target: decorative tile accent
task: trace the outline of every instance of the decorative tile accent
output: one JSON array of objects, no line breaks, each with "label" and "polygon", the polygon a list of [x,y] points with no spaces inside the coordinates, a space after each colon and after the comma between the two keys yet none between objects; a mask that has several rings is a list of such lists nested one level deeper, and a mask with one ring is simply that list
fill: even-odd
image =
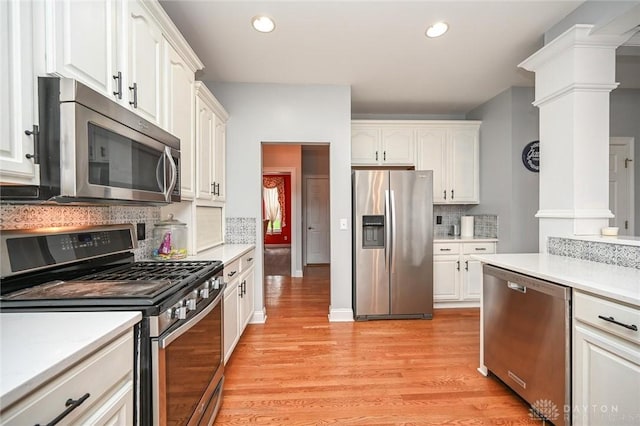
[{"label": "decorative tile accent", "polygon": [[[468,215],[467,211],[475,206],[467,205],[433,205],[434,237],[441,237],[449,235],[452,226],[456,224],[460,226],[461,216]],[[474,215],[474,236],[478,237],[497,238],[498,232],[498,219],[497,215],[484,214],[480,215]],[[436,216],[442,216],[442,224],[436,224]]]},{"label": "decorative tile accent", "polygon": [[256,244],[256,227],[257,219],[253,217],[243,218],[228,218],[226,220],[226,227],[225,242],[228,244]]},{"label": "decorative tile accent", "polygon": [[130,223],[134,224],[144,222],[146,227],[146,239],[138,242],[138,248],[133,250],[136,260],[146,259],[153,249],[152,233],[154,224],[160,220],[160,207],[152,206],[78,206],[56,205],[10,205],[0,204],[0,230],[17,229],[27,229],[58,226],[79,226]]},{"label": "decorative tile accent", "polygon": [[627,245],[603,242],[579,240],[569,238],[549,237],[547,243],[547,250],[549,254],[564,256],[597,262],[640,269],[640,247]]}]

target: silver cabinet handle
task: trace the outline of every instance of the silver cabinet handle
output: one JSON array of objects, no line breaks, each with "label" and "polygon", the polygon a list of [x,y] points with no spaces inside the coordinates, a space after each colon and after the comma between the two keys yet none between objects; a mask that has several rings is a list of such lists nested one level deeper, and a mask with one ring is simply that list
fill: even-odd
[{"label": "silver cabinet handle", "polygon": [[510,281],[508,281],[507,285],[509,289],[523,293],[527,293],[526,292],[527,287]]},{"label": "silver cabinet handle", "polygon": [[453,201],[454,197],[454,191],[452,188],[451,193],[451,198]]},{"label": "silver cabinet handle", "polygon": [[467,271],[469,270],[468,265],[469,267],[469,262],[467,261],[465,261],[465,270]]},{"label": "silver cabinet handle", "polygon": [[445,190],[444,189],[443,194],[444,200],[448,199],[447,198],[447,191]]},{"label": "silver cabinet handle", "polygon": [[383,151],[383,161],[386,161],[386,151]]},{"label": "silver cabinet handle", "polygon": [[138,106],[137,99],[137,84],[135,81],[132,86],[129,86],[129,90],[132,91],[133,91],[133,101],[129,101],[129,104],[133,106],[133,108],[137,109],[137,104]]},{"label": "silver cabinet handle", "polygon": [[455,262],[457,263],[457,268],[456,268],[459,272],[460,270],[460,261]]},{"label": "silver cabinet handle", "polygon": [[32,154],[29,153],[24,156],[28,159],[33,159],[35,165],[40,163],[39,146],[40,146],[39,135],[39,125],[33,125],[31,130],[25,130],[25,135],[29,136],[33,136],[34,148],[34,153]]},{"label": "silver cabinet handle", "polygon": [[378,161],[378,151],[376,151],[375,156],[375,160]]},{"label": "silver cabinet handle", "polygon": [[122,99],[122,74],[119,70],[117,74],[112,76],[115,81],[116,79],[117,86],[117,90],[113,92],[113,96],[114,94],[118,99]]},{"label": "silver cabinet handle", "polygon": [[441,248],[438,250],[442,251],[446,251],[447,252],[452,250],[449,248]]}]

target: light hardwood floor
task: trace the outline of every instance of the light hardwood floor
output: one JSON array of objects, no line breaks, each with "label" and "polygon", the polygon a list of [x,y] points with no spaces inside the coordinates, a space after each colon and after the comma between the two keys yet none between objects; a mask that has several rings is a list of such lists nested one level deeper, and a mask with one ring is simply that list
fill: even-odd
[{"label": "light hardwood floor", "polygon": [[436,310],[433,320],[392,320],[346,323],[329,323],[327,317],[329,302],[328,267],[310,267],[305,270],[305,278],[269,277],[266,286],[267,323],[263,325],[249,325],[227,364],[223,403],[215,425],[259,424],[264,425],[317,425],[322,424],[353,425],[507,425],[540,424],[529,417],[528,407],[501,383],[478,374],[479,313],[477,309],[453,310]]}]

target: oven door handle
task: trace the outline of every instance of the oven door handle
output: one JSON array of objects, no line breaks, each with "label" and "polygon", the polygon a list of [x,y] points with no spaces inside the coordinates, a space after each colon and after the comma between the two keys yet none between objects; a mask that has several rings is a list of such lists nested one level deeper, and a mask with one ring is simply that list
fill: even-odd
[{"label": "oven door handle", "polygon": [[199,321],[213,310],[220,302],[224,292],[220,292],[216,298],[204,309],[195,316],[185,323],[164,337],[158,339],[159,348],[164,349],[169,346],[172,342],[178,338],[199,322]]}]

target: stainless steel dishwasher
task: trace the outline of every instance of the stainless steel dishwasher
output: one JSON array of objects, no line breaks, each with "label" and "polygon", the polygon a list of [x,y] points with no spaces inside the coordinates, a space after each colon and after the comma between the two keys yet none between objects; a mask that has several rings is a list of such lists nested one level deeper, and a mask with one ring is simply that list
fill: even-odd
[{"label": "stainless steel dishwasher", "polygon": [[570,288],[489,265],[484,265],[483,296],[484,343],[484,358],[486,367],[531,405],[533,418],[545,418],[557,425],[571,425],[571,391],[570,376],[571,344],[570,317],[571,295]]}]

